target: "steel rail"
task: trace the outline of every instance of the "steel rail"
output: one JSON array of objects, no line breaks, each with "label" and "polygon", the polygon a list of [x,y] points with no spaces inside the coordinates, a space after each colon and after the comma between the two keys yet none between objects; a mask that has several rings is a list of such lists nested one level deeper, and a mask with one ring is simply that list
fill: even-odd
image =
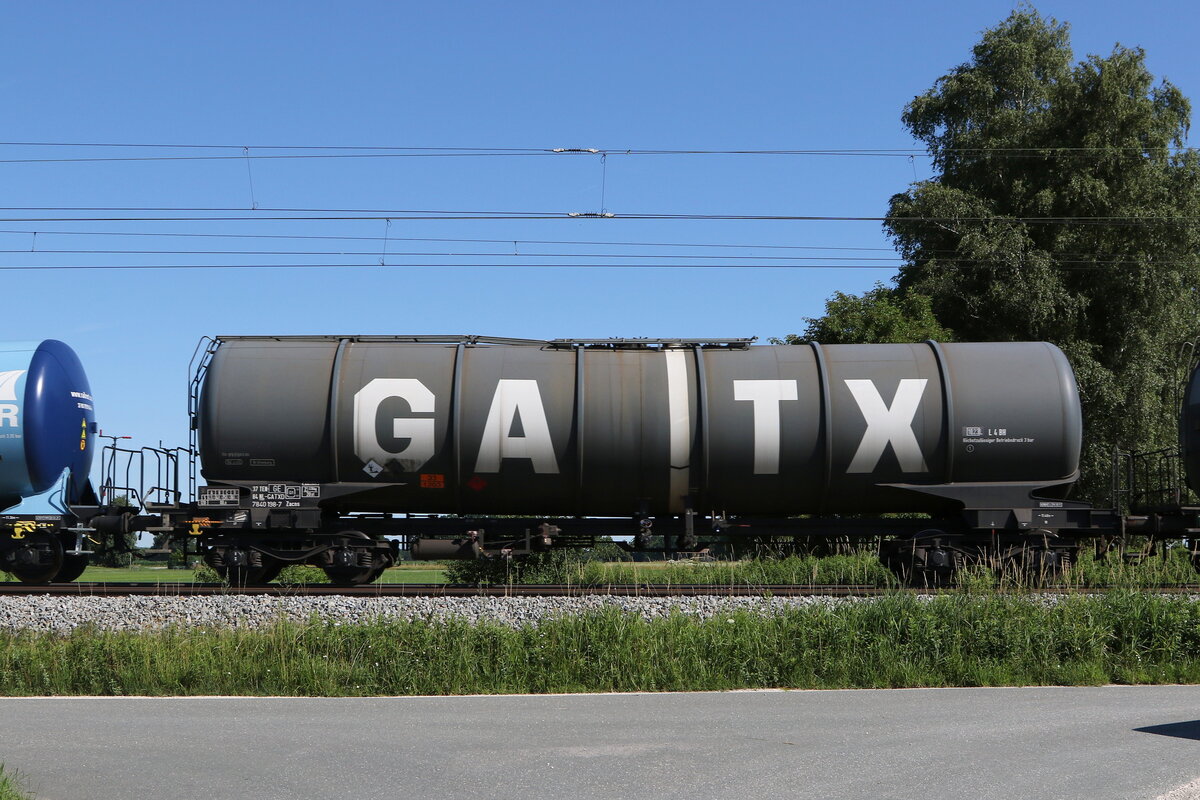
[{"label": "steel rail", "polygon": [[[874,597],[892,594],[925,594],[960,591],[953,587],[882,587],[862,585],[790,585],[632,584],[587,586],[575,585],[520,585],[478,586],[443,584],[371,584],[363,586],[335,586],[326,584],[299,586],[278,585],[235,587],[219,584],[175,583],[100,583],[30,584],[7,582],[0,584],[0,596],[81,596],[88,597],[241,595],[287,597],[351,596],[358,597],[553,597],[599,596],[674,597],[682,596]],[[997,594],[1085,594],[1111,591],[1112,587],[1046,587],[1014,590],[996,589]],[[1160,594],[1200,594],[1200,583],[1176,586],[1144,587],[1136,591]]]},{"label": "steel rail", "polygon": [[660,597],[707,595],[730,596],[866,596],[882,594],[888,591],[874,586],[796,585],[671,585],[637,584],[587,586],[575,585],[508,585],[480,586],[441,584],[371,584],[360,586],[337,586],[326,584],[296,586],[278,585],[235,587],[221,584],[173,583],[101,583],[29,584],[0,582],[0,595],[101,596],[105,597],[162,595],[176,596],[247,595],[289,597],[324,596],[387,597],[552,597],[598,595]]}]

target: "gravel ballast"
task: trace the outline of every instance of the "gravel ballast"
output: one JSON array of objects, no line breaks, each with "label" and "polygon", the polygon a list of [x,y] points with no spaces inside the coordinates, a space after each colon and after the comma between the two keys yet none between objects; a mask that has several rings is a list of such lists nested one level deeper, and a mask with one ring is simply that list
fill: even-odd
[{"label": "gravel ballast", "polygon": [[64,632],[87,626],[107,630],[159,630],[170,626],[250,628],[267,627],[283,619],[300,623],[316,619],[338,625],[393,619],[435,621],[455,618],[472,623],[487,622],[518,627],[554,617],[613,608],[649,619],[660,618],[675,612],[706,619],[740,610],[770,614],[801,606],[870,602],[861,598],[798,597],[790,598],[704,596],[664,598],[626,597],[594,595],[575,597],[478,598],[410,597],[388,598],[365,598],[334,596],[310,597],[280,597],[237,595],[192,596],[70,597],[42,595],[0,597],[0,630],[30,630]]}]

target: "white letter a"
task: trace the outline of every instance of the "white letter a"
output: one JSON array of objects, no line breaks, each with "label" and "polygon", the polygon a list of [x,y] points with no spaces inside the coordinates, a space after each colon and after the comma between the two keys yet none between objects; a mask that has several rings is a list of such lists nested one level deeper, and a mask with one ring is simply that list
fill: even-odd
[{"label": "white letter a", "polygon": [[[555,474],[559,472],[546,417],[536,380],[501,379],[498,383],[487,418],[475,469],[479,473],[499,473],[502,460],[506,458],[530,459],[535,473]],[[514,420],[519,415],[524,436],[511,436]]]}]

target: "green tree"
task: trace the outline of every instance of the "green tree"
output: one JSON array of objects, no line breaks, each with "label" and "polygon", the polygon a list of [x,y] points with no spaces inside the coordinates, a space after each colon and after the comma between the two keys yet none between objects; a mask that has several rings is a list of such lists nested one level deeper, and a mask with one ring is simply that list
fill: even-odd
[{"label": "green tree", "polygon": [[850,295],[837,291],[825,304],[825,315],[818,318],[805,318],[806,328],[803,334],[791,334],[782,340],[773,340],[780,343],[797,344],[813,341],[825,344],[866,343],[903,343],[930,340],[947,341],[953,338],[952,332],[940,324],[932,312],[930,298],[914,291],[904,294],[877,282],[874,288],[860,295]]},{"label": "green tree", "polygon": [[926,145],[937,174],[892,197],[885,227],[905,260],[896,284],[900,295],[927,294],[937,319],[961,340],[1048,340],[1061,346],[1074,366],[1085,407],[1084,491],[1092,500],[1103,500],[1112,448],[1149,449],[1175,442],[1180,347],[1200,335],[1200,165],[1195,152],[1185,148],[1191,104],[1176,87],[1149,74],[1142,49],[1116,46],[1110,55],[1073,63],[1068,27],[1026,5],[983,34],[969,61],[954,68],[906,107],[902,119],[912,135]]}]

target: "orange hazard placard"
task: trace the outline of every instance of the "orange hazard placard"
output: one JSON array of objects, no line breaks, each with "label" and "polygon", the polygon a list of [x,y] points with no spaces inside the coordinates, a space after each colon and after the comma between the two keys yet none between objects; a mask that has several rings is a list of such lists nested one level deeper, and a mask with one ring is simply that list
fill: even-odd
[{"label": "orange hazard placard", "polygon": [[420,487],[430,489],[440,489],[445,488],[445,474],[420,474]]}]

